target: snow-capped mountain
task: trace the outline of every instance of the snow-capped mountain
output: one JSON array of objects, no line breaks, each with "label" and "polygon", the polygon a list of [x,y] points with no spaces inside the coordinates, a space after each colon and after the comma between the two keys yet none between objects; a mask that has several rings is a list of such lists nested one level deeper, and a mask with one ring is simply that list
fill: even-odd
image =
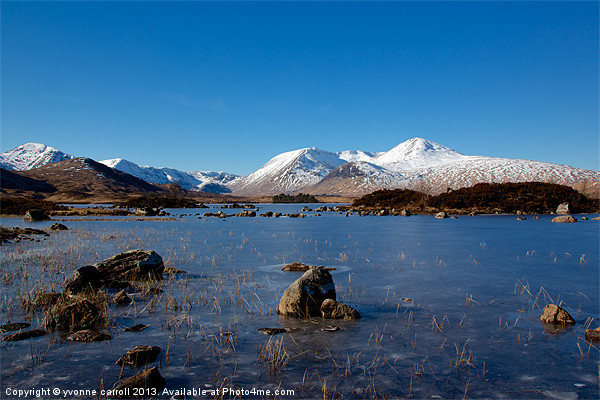
[{"label": "snow-capped mountain", "polygon": [[[600,181],[600,172],[567,166],[535,161],[464,155],[450,148],[422,138],[411,138],[386,152],[344,151],[335,153],[312,147],[282,153],[274,157],[258,170],[244,177],[222,172],[191,171],[185,172],[171,168],[144,166],[119,158],[101,161],[104,165],[153,184],[178,183],[183,189],[217,193],[230,193],[234,195],[267,196],[283,193],[303,193],[354,196],[363,195],[379,189],[407,188],[434,194],[483,182],[494,183],[534,181],[563,184],[578,187],[597,188]],[[0,154],[0,167],[15,170],[27,170],[74,157],[44,145],[29,143],[8,152]]]},{"label": "snow-capped mountain", "polygon": [[51,163],[72,159],[73,155],[67,154],[52,147],[36,143],[26,143],[11,150],[0,154],[0,167],[5,169],[19,171],[27,170],[39,167]]},{"label": "snow-capped mountain", "polygon": [[230,184],[233,193],[260,193],[266,195],[295,192],[300,189],[317,183],[337,167],[345,163],[338,154],[325,151],[313,147],[283,153],[274,157],[258,170],[247,176],[239,179]]},{"label": "snow-capped mountain", "polygon": [[229,193],[230,189],[225,184],[237,178],[237,175],[230,174],[222,172],[211,172],[199,171],[185,172],[175,169],[163,167],[158,168],[147,166],[141,166],[125,159],[118,158],[99,161],[104,165],[129,174],[150,183],[157,184],[164,184],[175,183],[179,184],[181,188],[188,190],[195,190],[213,193]]},{"label": "snow-capped mountain", "polygon": [[231,186],[233,194],[254,195],[270,195],[297,192],[351,196],[363,195],[379,189],[407,188],[434,194],[483,182],[495,183],[537,181],[571,185],[584,182],[600,182],[600,172],[541,162],[465,155],[440,144],[421,138],[412,138],[384,153],[370,153],[359,151],[346,151],[334,153],[316,149],[302,149],[281,154],[272,159],[260,169],[246,177],[238,179]]}]

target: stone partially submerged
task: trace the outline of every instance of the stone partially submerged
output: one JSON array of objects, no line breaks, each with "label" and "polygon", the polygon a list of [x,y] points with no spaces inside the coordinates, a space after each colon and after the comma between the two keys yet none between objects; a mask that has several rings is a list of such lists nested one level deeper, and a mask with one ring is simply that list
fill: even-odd
[{"label": "stone partially submerged", "polygon": [[322,302],[321,308],[321,313],[323,318],[328,319],[347,319],[354,320],[362,318],[360,314],[357,310],[349,306],[331,299],[327,299]]},{"label": "stone partially submerged", "polygon": [[307,270],[301,277],[295,281],[286,289],[281,298],[276,310],[279,315],[288,316],[298,318],[304,318],[312,316],[321,316],[321,304],[327,299],[336,299],[335,286],[330,273],[323,267],[318,267]]},{"label": "stone partially submerged", "polygon": [[88,290],[94,290],[106,287],[120,289],[125,288],[129,286],[129,281],[138,281],[161,280],[164,269],[164,264],[161,256],[153,251],[146,251],[137,249],[118,254],[93,265],[81,267],[75,271],[73,279],[67,283],[65,291],[68,294],[76,294]]},{"label": "stone partially submerged", "polygon": [[105,280],[129,281],[132,280],[161,280],[164,269],[164,264],[161,256],[153,251],[146,251],[138,249],[118,254],[93,265]]},{"label": "stone partially submerged", "polygon": [[24,221],[28,222],[47,221],[51,219],[44,211],[36,209],[32,209],[27,211],[24,217]]},{"label": "stone partially submerged", "polygon": [[575,321],[571,315],[567,311],[560,307],[554,304],[549,304],[544,307],[540,320],[541,321],[548,324],[569,325],[575,324]]},{"label": "stone partially submerged", "polygon": [[[145,370],[128,378],[122,379],[115,384],[111,390],[114,398],[130,398],[134,397],[134,390],[140,390],[141,393],[149,393],[153,391],[160,393],[166,386],[166,382],[160,373],[157,367],[153,367]],[[147,396],[138,396],[142,398]]]},{"label": "stone partially submerged", "polygon": [[570,215],[561,215],[563,216],[559,216],[552,219],[552,222],[557,223],[573,223],[578,221],[573,217]]},{"label": "stone partially submerged", "polygon": [[128,366],[133,368],[137,368],[139,366],[144,366],[155,361],[156,361],[157,357],[161,350],[159,346],[145,346],[141,345],[135,347],[127,352],[116,361],[117,364],[123,366]]}]

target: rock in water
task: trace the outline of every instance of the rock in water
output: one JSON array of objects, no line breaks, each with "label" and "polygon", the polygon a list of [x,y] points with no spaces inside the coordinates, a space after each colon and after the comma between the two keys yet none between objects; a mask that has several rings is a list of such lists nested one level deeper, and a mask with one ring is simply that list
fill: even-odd
[{"label": "rock in water", "polygon": [[575,321],[572,317],[567,311],[560,307],[554,304],[549,304],[544,307],[539,321],[550,324],[571,325],[575,324]]},{"label": "rock in water", "polygon": [[307,271],[312,268],[315,268],[315,266],[294,262],[286,265],[282,268],[282,271],[286,271],[303,272]]},{"label": "rock in water", "polygon": [[288,330],[284,328],[260,328],[256,330],[266,335],[275,335],[287,332]]},{"label": "rock in water", "polygon": [[600,326],[599,328],[593,329],[587,329],[586,332],[585,337],[586,341],[591,342],[596,342],[600,341]]},{"label": "rock in water", "polygon": [[308,270],[298,279],[291,284],[285,291],[277,307],[277,313],[281,315],[299,318],[303,318],[311,316],[321,316],[320,308],[325,299],[331,299],[335,300],[336,296],[334,283],[330,273],[323,267],[316,267]]},{"label": "rock in water", "polygon": [[63,224],[59,223],[55,223],[49,228],[52,230],[68,230],[68,227]]},{"label": "rock in water", "polygon": [[322,317],[326,319],[360,319],[361,317],[359,312],[353,308],[349,306],[331,299],[327,299],[322,302],[321,309]]},{"label": "rock in water", "polygon": [[142,346],[137,346],[129,351],[118,359],[116,363],[123,366],[124,365],[136,368],[139,366],[143,366],[156,361],[157,357],[161,350],[158,346]]},{"label": "rock in water", "polygon": [[148,394],[145,396],[141,393],[140,397],[151,397],[149,389],[154,389],[156,393],[160,393],[166,386],[166,382],[156,367],[147,369],[131,377],[120,380],[112,387],[113,398],[127,398],[138,397],[134,395],[133,389],[139,390],[142,389]]},{"label": "rock in water", "polygon": [[103,280],[125,281],[134,280],[161,280],[164,269],[164,264],[161,256],[153,251],[145,251],[137,249],[118,254],[93,265],[101,275]]},{"label": "rock in water", "polygon": [[439,219],[443,219],[448,218],[448,214],[446,212],[440,211],[442,212],[438,212],[435,216],[435,218]]},{"label": "rock in water", "polygon": [[557,207],[556,214],[571,214],[569,203],[562,203]]},{"label": "rock in water", "polygon": [[47,221],[51,218],[43,211],[35,209],[32,209],[27,211],[24,217],[24,221],[29,222],[43,221]]},{"label": "rock in water", "polygon": [[28,339],[46,335],[47,333],[46,331],[39,329],[33,329],[35,330],[20,331],[16,333],[10,335],[3,338],[4,341],[16,341]]},{"label": "rock in water", "polygon": [[562,215],[564,216],[559,216],[552,219],[552,222],[557,223],[573,223],[578,221],[573,217],[570,215]]},{"label": "rock in water", "polygon": [[89,342],[110,340],[111,336],[105,333],[93,330],[81,330],[71,334],[67,338],[67,340],[72,341]]}]

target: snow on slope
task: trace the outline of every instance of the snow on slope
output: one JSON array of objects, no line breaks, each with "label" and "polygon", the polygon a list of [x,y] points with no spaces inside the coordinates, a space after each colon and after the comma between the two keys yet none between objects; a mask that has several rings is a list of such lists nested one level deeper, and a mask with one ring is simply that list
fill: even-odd
[{"label": "snow on slope", "polygon": [[316,183],[322,179],[334,169],[346,162],[336,154],[313,147],[301,149],[283,153],[274,157],[258,170],[249,175],[231,183],[230,186],[234,193],[254,193],[264,195],[268,195],[291,192]]},{"label": "snow on slope", "polygon": [[127,160],[117,158],[100,161],[104,165],[132,175],[149,183],[161,184],[178,183],[183,189],[192,190],[205,190],[218,193],[225,193],[230,191],[224,184],[238,177],[231,174],[220,172],[207,172],[199,171],[185,172],[175,169],[163,167],[158,168],[147,166],[141,166]]},{"label": "snow on slope", "polygon": [[465,155],[445,146],[420,138],[412,138],[383,153],[370,153],[359,151],[348,151],[333,153],[313,148],[302,149],[280,154],[272,159],[260,169],[246,177],[241,178],[230,186],[234,194],[267,195],[302,191],[313,194],[361,195],[383,188],[407,188],[435,194],[443,192],[450,188],[454,189],[473,185],[480,182],[497,183],[535,181],[572,185],[579,182],[600,182],[600,172],[541,162]]},{"label": "snow on slope", "polygon": [[36,168],[50,163],[54,163],[75,158],[73,156],[46,145],[35,143],[26,143],[11,150],[0,154],[0,167],[5,169],[21,171]]},{"label": "snow on slope", "polygon": [[402,143],[390,150],[373,158],[370,162],[376,165],[384,166],[391,170],[400,171],[416,168],[428,167],[443,164],[449,162],[464,160],[466,156],[463,155],[450,148],[422,138],[413,138]]}]

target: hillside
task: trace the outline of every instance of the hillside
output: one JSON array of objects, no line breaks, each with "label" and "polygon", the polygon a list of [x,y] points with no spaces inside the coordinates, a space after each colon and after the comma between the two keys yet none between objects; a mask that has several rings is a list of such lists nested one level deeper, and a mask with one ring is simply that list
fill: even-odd
[{"label": "hillside", "polygon": [[19,175],[49,184],[57,190],[48,194],[47,199],[53,201],[108,201],[126,197],[132,194],[156,193],[164,190],[148,183],[131,175],[115,170],[88,158],[75,158],[69,160],[48,164],[41,167],[21,172]]},{"label": "hillside", "polygon": [[359,207],[394,209],[398,210],[407,209],[414,213],[442,211],[449,211],[465,213],[514,213],[518,212],[543,214],[555,212],[559,204],[566,202],[570,204],[572,212],[579,213],[591,213],[598,212],[600,208],[600,201],[588,198],[570,187],[562,185],[534,182],[510,183],[497,184],[481,183],[467,188],[463,188],[434,196],[415,191],[399,189],[393,190],[380,190],[355,200],[352,205],[353,209]]}]

